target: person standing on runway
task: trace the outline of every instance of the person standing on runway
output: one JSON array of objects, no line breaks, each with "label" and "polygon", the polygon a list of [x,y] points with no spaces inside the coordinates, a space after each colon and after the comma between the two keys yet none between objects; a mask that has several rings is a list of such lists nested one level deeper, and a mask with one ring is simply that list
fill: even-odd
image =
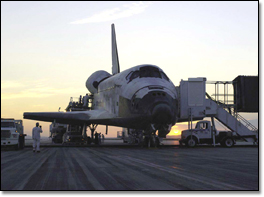
[{"label": "person standing on runway", "polygon": [[41,125],[39,128],[39,124],[37,121],[36,125],[37,126],[33,128],[32,131],[33,147],[33,152],[37,151],[37,153],[40,153],[40,133],[42,133]]}]

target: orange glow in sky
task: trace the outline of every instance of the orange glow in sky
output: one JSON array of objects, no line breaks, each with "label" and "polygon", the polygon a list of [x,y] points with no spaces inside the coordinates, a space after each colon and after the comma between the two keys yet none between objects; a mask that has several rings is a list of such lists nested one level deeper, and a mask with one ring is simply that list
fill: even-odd
[{"label": "orange glow in sky", "polygon": [[173,125],[175,126],[172,126],[170,133],[167,135],[181,135],[181,129],[179,129],[177,125]]}]

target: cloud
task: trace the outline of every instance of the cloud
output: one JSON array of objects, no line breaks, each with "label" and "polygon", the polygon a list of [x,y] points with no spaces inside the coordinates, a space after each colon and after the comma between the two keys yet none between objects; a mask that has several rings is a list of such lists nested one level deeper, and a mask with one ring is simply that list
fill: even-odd
[{"label": "cloud", "polygon": [[71,24],[76,24],[95,23],[108,21],[112,21],[121,18],[129,17],[143,12],[151,3],[152,2],[145,2],[139,1],[141,2],[130,3],[132,4],[126,4],[122,6],[122,8],[117,7],[112,9],[105,10],[99,13],[87,18],[78,20],[70,23]]},{"label": "cloud", "polygon": [[[14,81],[2,81],[1,84],[1,100],[8,99],[29,98],[44,98],[49,97],[54,95],[65,94],[70,94],[68,93],[74,94],[78,94],[83,92],[83,88],[76,88],[72,87],[62,88],[56,88],[44,86],[46,85],[40,81],[37,83],[35,83],[31,81],[29,81],[22,83]],[[20,87],[19,88],[19,89],[16,88]]]},{"label": "cloud", "polygon": [[20,83],[21,82],[9,81],[1,81],[1,89],[17,88],[24,87],[24,84]]},{"label": "cloud", "polygon": [[38,98],[42,97],[42,98],[51,96],[54,94],[50,93],[43,93],[27,92],[21,92],[17,93],[2,93],[1,95],[1,99],[10,99],[25,98]]},{"label": "cloud", "polygon": [[46,87],[48,88],[38,89],[40,88],[23,89],[23,91],[15,93],[1,93],[1,99],[8,99],[27,98],[40,98],[49,97],[54,95],[69,94],[69,93],[74,94],[78,94],[78,95],[83,92],[83,88],[66,88],[62,89],[50,88]]}]

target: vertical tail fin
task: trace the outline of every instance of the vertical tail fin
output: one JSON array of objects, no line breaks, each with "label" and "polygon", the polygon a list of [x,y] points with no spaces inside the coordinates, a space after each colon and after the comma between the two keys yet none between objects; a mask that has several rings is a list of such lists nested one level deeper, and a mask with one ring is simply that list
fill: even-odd
[{"label": "vertical tail fin", "polygon": [[117,46],[116,39],[115,29],[114,24],[111,25],[112,33],[112,74],[114,75],[118,73],[120,73],[119,61],[118,56]]}]

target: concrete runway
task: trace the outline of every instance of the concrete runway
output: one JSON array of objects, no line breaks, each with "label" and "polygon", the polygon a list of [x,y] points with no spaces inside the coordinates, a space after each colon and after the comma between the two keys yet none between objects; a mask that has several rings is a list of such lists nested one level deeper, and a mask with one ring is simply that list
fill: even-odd
[{"label": "concrete runway", "polygon": [[121,146],[117,147],[41,147],[41,153],[33,153],[31,148],[27,148],[17,151],[1,151],[1,191],[10,190],[259,190],[258,153],[258,147],[232,147],[234,148],[210,147],[182,148],[177,146],[173,147],[151,148],[142,148],[135,146]]}]

